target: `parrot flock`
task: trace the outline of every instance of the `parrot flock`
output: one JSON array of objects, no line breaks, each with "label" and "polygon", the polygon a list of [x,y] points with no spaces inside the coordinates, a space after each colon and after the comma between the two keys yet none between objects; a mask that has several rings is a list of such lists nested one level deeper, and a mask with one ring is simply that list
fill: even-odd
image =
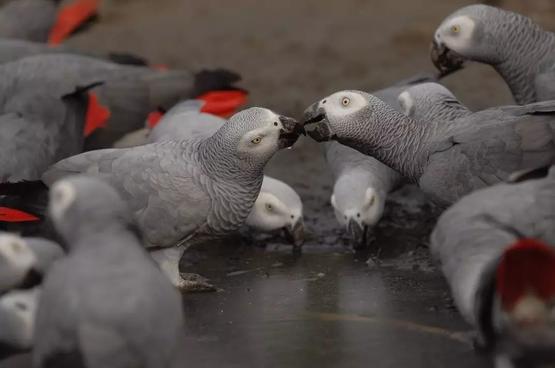
[{"label": "parrot flock", "polygon": [[[236,85],[242,77],[228,69],[174,70],[152,65],[138,56],[115,53],[102,55],[76,50],[61,43],[97,18],[100,0],[8,0],[0,6],[0,307],[0,345],[18,352],[31,350],[33,367],[185,367],[188,361],[181,348],[186,342],[184,312],[180,292],[219,290],[207,278],[181,269],[179,262],[189,247],[224,239],[243,230],[281,236],[299,252],[306,236],[302,199],[288,183],[265,174],[266,165],[278,151],[291,148],[303,134],[320,143],[333,181],[329,204],[355,250],[368,248],[386,207],[388,195],[407,182],[417,186],[442,213],[430,237],[429,251],[447,280],[456,308],[475,331],[475,348],[490,355],[495,368],[544,367],[555,365],[555,36],[522,15],[487,5],[469,5],[446,17],[431,37],[431,60],[440,72],[436,75],[418,74],[375,92],[340,90],[309,105],[299,120],[262,107],[239,108],[247,102],[247,91]],[[472,111],[439,82],[452,72],[464,73],[464,66],[472,61],[491,65],[507,84],[517,104]]]}]

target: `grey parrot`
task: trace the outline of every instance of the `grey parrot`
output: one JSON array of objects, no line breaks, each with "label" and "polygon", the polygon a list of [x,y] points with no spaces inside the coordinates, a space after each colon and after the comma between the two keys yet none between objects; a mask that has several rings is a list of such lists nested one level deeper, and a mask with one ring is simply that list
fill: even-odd
[{"label": "grey parrot", "polygon": [[98,82],[104,82],[93,90],[97,107],[90,112],[91,118],[95,118],[95,123],[86,127],[85,135],[90,135],[87,140],[87,148],[108,147],[124,134],[142,127],[149,113],[159,108],[168,108],[181,99],[195,97],[209,91],[230,88],[232,84],[241,78],[236,74],[225,70],[203,71],[197,73],[181,70],[159,71],[146,67],[122,65],[85,56],[69,54],[40,54],[4,64],[2,68],[9,68],[12,78],[17,79],[24,75],[37,78],[40,76],[41,84],[49,86],[55,85],[57,89],[65,90],[74,86],[84,86]]},{"label": "grey parrot", "polygon": [[413,119],[423,121],[429,124],[433,123],[441,124],[471,115],[472,111],[465,106],[445,87],[438,83],[429,82],[409,87],[398,96],[398,102],[403,113]]},{"label": "grey parrot", "polygon": [[263,169],[272,156],[279,150],[293,145],[303,131],[301,123],[263,108],[250,108],[234,115],[212,136],[166,141],[125,149],[107,149],[88,152],[62,160],[50,168],[43,176],[44,184],[49,185],[68,174],[85,173],[106,179],[120,192],[124,200],[129,204],[135,220],[143,232],[148,247],[160,247],[159,255],[155,249],[152,254],[178,287],[186,288],[179,276],[178,261],[185,247],[165,249],[180,244],[187,244],[236,231],[246,220],[259,193],[263,179]]},{"label": "grey parrot", "polygon": [[496,355],[497,367],[544,367],[538,363],[542,360],[553,363],[555,355],[555,167],[551,167],[547,176],[510,183],[503,183],[479,190],[463,198],[442,214],[431,236],[431,252],[439,262],[450,287],[458,310],[466,320],[477,329],[480,345]]},{"label": "grey parrot", "polygon": [[555,34],[542,29],[530,19],[519,14],[486,5],[470,5],[456,11],[445,19],[435,31],[431,56],[436,67],[445,75],[461,68],[466,60],[475,61],[491,65],[498,72],[508,85],[516,102],[522,105],[535,102],[555,99]]},{"label": "grey parrot", "polygon": [[57,230],[63,238],[68,248],[68,256],[57,262],[49,271],[43,284],[35,322],[33,357],[33,367],[77,367],[98,368],[148,367],[157,368],[186,366],[182,352],[184,341],[184,318],[181,298],[179,294],[145,251],[132,224],[133,220],[127,204],[110,185],[99,179],[78,175],[62,179],[54,184],[50,192],[49,213]]},{"label": "grey parrot", "polygon": [[32,283],[36,282],[33,278],[39,279],[45,275],[48,270],[55,261],[63,256],[64,252],[61,246],[54,242],[46,239],[36,238],[23,238],[17,235],[8,233],[0,233],[0,294],[11,289],[25,286],[29,287]]},{"label": "grey parrot", "polygon": [[484,110],[442,125],[424,124],[398,112],[374,96],[361,91],[340,91],[312,105],[305,111],[305,127],[309,135],[317,141],[335,140],[376,158],[418,185],[427,194],[439,204],[445,206],[453,203],[463,196],[475,190],[500,182],[513,172],[552,164],[555,159],[555,102],[544,102],[523,106],[510,106]]},{"label": "grey parrot", "polygon": [[33,345],[33,338],[36,312],[41,290],[42,289],[38,286],[31,289],[21,289],[13,290],[1,296],[0,297],[0,344],[11,353],[16,353],[30,349]]},{"label": "grey parrot", "polygon": [[0,166],[0,182],[14,182],[24,180],[37,180],[50,165],[66,157],[81,153],[84,147],[84,132],[87,122],[87,113],[90,102],[88,91],[98,86],[96,83],[91,85],[66,83],[54,80],[28,69],[24,70],[20,69],[18,63],[9,63],[0,66],[0,146],[2,162]]},{"label": "grey parrot", "polygon": [[[265,175],[262,184],[259,194],[245,222],[246,225],[263,232],[273,232],[282,230],[286,239],[295,246],[303,245],[304,237],[303,205],[300,197],[292,187],[282,181]],[[216,132],[226,121],[218,116],[202,112],[203,101],[195,100],[187,100],[178,104],[167,112],[162,119],[148,133],[148,142],[159,142],[174,139],[186,139],[192,137],[208,137]]]},{"label": "grey parrot", "polygon": [[[327,163],[334,176],[334,184],[331,203],[338,221],[347,231],[355,249],[360,249],[367,245],[371,236],[372,227],[376,225],[382,217],[386,200],[387,194],[399,184],[401,177],[395,170],[391,169],[374,158],[365,155],[351,148],[336,142],[325,143],[325,152]],[[397,97],[408,86],[436,80],[434,77],[423,74],[401,81],[387,88],[375,92],[375,96],[394,108],[399,109]]]}]

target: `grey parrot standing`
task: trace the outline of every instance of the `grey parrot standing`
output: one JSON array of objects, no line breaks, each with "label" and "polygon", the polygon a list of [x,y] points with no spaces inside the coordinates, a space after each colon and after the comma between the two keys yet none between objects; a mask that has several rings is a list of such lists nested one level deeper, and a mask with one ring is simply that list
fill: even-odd
[{"label": "grey parrot standing", "polygon": [[111,186],[101,180],[85,176],[72,176],[61,180],[54,184],[50,193],[49,213],[55,226],[67,245],[69,254],[50,269],[44,281],[37,312],[34,336],[33,361],[34,367],[76,367],[99,368],[148,367],[157,368],[186,366],[182,350],[184,343],[184,319],[181,297],[142,247],[137,233],[133,231],[131,214],[126,203]]},{"label": "grey parrot standing", "polygon": [[23,238],[17,235],[8,233],[0,233],[0,294],[14,288],[23,287],[28,287],[35,282],[34,277],[39,279],[45,275],[48,270],[55,261],[63,256],[64,252],[60,245],[52,241],[39,238]]},{"label": "grey parrot standing", "polygon": [[511,172],[549,165],[555,161],[555,102],[543,102],[525,106],[510,106],[484,110],[442,125],[424,124],[398,112],[374,96],[361,91],[340,91],[310,106],[305,113],[305,127],[309,135],[317,141],[335,140],[376,158],[412,181],[418,183],[419,187],[441,205],[449,205],[470,192],[503,181]]},{"label": "grey parrot standing", "polygon": [[[301,199],[294,189],[284,182],[265,175],[262,184],[259,195],[256,200],[249,215],[245,221],[246,225],[263,232],[273,232],[282,230],[286,239],[295,246],[303,245],[304,237],[303,206]],[[214,115],[202,112],[204,101],[194,100],[187,100],[178,104],[168,111],[160,121],[149,131],[147,140],[151,143],[174,139],[185,139],[193,137],[208,137],[213,134],[225,123],[226,120]]]},{"label": "grey parrot standing", "polygon": [[456,306],[464,318],[478,330],[480,344],[496,355],[497,367],[541,367],[540,361],[553,363],[555,357],[555,167],[551,167],[547,176],[511,183],[503,183],[477,191],[463,198],[442,214],[431,236],[431,252],[439,260],[443,272],[450,286]]},{"label": "grey parrot standing", "polygon": [[195,97],[209,91],[231,88],[231,84],[241,79],[237,74],[225,70],[203,71],[196,73],[183,70],[159,71],[146,67],[122,65],[85,56],[69,54],[40,54],[4,64],[2,68],[9,69],[13,79],[24,75],[40,77],[41,84],[50,86],[55,85],[57,89],[65,90],[74,86],[84,86],[98,82],[104,82],[93,90],[97,107],[90,112],[96,123],[86,127],[87,143],[88,148],[108,147],[124,134],[142,127],[149,113],[159,108],[168,108],[181,99]]},{"label": "grey parrot standing", "polygon": [[[185,248],[174,246],[228,234],[237,230],[246,220],[259,193],[263,179],[263,169],[272,156],[279,150],[293,145],[303,131],[301,123],[263,108],[250,108],[234,115],[214,134],[208,138],[194,137],[184,140],[166,141],[125,149],[107,149],[88,152],[65,159],[54,165],[44,174],[42,180],[48,186],[57,180],[70,174],[85,173],[106,179],[117,189],[128,204],[138,225],[143,232],[148,246],[162,248],[151,252],[177,286],[187,288],[179,277],[178,264],[179,258]],[[21,194],[20,201],[23,205],[26,197],[32,194],[27,188],[31,184],[38,192],[40,183],[28,183],[0,184],[0,194],[13,194],[15,190]]]},{"label": "grey parrot standing", "polygon": [[431,56],[435,65],[445,75],[461,68],[466,60],[475,61],[491,65],[503,78],[508,85],[516,102],[522,105],[535,102],[555,99],[555,34],[544,30],[530,19],[519,14],[486,5],[471,5],[457,10],[443,21],[435,32]]},{"label": "grey parrot standing", "polygon": [[[350,237],[355,249],[360,249],[367,245],[371,237],[372,227],[376,225],[382,217],[386,200],[387,194],[399,185],[401,177],[396,171],[388,167],[372,157],[367,156],[351,148],[336,142],[325,143],[325,154],[328,165],[334,175],[334,184],[331,203],[338,221],[346,230]],[[375,96],[394,108],[399,109],[397,99],[399,94],[408,86],[436,80],[434,77],[423,74],[401,81],[387,88],[375,92]]]},{"label": "grey parrot standing", "polygon": [[13,290],[1,296],[0,297],[0,344],[5,350],[9,350],[9,353],[16,353],[30,349],[33,345],[33,338],[36,312],[41,290],[40,286],[30,289],[21,289]]}]

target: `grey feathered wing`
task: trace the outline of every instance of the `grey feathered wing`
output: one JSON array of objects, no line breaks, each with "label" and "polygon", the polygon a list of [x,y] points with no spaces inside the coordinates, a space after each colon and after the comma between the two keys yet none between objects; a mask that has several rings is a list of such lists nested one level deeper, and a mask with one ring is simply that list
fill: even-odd
[{"label": "grey feathered wing", "polygon": [[2,165],[0,165],[0,182],[14,182],[24,180],[38,180],[43,172],[53,163],[61,159],[82,151],[83,141],[82,133],[85,115],[85,104],[75,100],[76,104],[61,98],[57,98],[47,92],[33,91],[28,90],[13,96],[6,96],[4,112],[0,117],[0,128],[3,132],[0,136],[0,155],[2,159]]},{"label": "grey feathered wing", "polygon": [[43,176],[43,180],[48,186],[63,176],[79,173],[85,173],[101,177],[107,180],[118,190],[133,212],[135,219],[143,231],[146,239],[153,246],[172,246],[203,227],[206,222],[206,218],[211,206],[211,202],[201,183],[207,179],[204,175],[195,156],[197,145],[190,142],[180,142],[169,141],[126,149],[107,149],[88,152],[65,159],[51,167]]},{"label": "grey feathered wing", "polygon": [[[463,124],[458,125],[455,121],[453,132],[444,139],[435,142],[436,147],[429,156],[428,164],[419,180],[420,187],[426,192],[434,195],[447,204],[455,202],[460,197],[477,189],[491,185],[507,179],[511,173],[528,168],[535,168],[553,164],[555,159],[555,103],[537,104],[520,108],[492,109],[470,115]],[[484,120],[492,123],[480,124]]]}]

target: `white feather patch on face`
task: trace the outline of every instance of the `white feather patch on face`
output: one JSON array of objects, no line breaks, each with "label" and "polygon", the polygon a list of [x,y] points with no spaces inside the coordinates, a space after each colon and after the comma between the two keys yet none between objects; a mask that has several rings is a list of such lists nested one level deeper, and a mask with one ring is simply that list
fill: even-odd
[{"label": "white feather patch on face", "polygon": [[278,115],[271,111],[266,109],[264,119],[264,125],[248,132],[242,137],[238,145],[238,152],[243,153],[253,153],[258,152],[262,153],[275,151],[278,146],[280,131],[283,127]]},{"label": "white feather patch on face", "polygon": [[71,205],[75,201],[76,195],[75,189],[72,184],[67,181],[60,181],[55,183],[51,190],[50,195],[50,213],[54,219],[60,221],[66,211]]},{"label": "white feather patch on face", "polygon": [[23,239],[18,236],[10,234],[0,235],[0,257],[8,264],[15,269],[24,272],[28,271],[37,261],[36,257],[34,253]]},{"label": "white feather patch on face", "polygon": [[332,205],[335,211],[336,218],[341,225],[346,226],[350,220],[353,220],[362,226],[373,226],[380,220],[383,214],[385,199],[380,197],[374,188],[368,187],[362,196],[356,201],[357,205],[355,206],[338,203],[335,195],[331,196]]},{"label": "white feather patch on face", "polygon": [[34,289],[30,291],[13,291],[0,298],[0,312],[11,316],[11,319],[16,323],[11,331],[3,331],[3,334],[8,335],[16,341],[13,341],[22,348],[28,348],[32,346],[32,341],[34,332],[35,318],[40,293],[39,289]]},{"label": "white feather patch on face", "polygon": [[294,218],[292,220],[291,215],[297,218],[301,215],[299,214],[295,215],[286,205],[273,194],[268,192],[261,192],[258,197],[246,221],[246,224],[260,231],[271,231],[283,228],[291,223]]},{"label": "white feather patch on face", "polygon": [[473,35],[476,25],[473,19],[467,16],[459,16],[448,20],[443,23],[437,31],[435,37],[437,42],[446,46],[450,49],[465,56],[465,52],[474,46],[472,43]]},{"label": "white feather patch on face", "polygon": [[350,115],[367,106],[368,104],[367,100],[361,95],[355,92],[349,91],[341,91],[335,93],[320,101],[319,105],[325,110],[327,115],[333,117],[342,117]]},{"label": "white feather patch on face", "polygon": [[414,101],[412,97],[408,91],[403,91],[398,97],[398,101],[402,109],[404,114],[410,117],[413,115],[414,109]]}]

